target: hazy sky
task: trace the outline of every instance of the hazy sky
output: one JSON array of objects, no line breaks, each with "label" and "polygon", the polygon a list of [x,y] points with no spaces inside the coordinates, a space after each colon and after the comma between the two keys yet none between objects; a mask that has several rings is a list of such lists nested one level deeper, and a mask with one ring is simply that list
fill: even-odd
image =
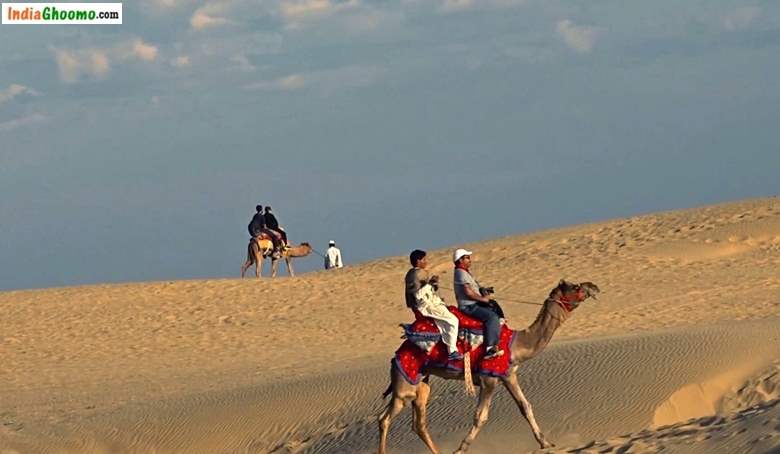
[{"label": "hazy sky", "polygon": [[[246,227],[257,203],[272,205],[293,242],[309,241],[322,251],[330,238],[339,241],[346,264],[536,229],[756,196],[780,194],[780,1],[690,0],[686,1],[426,0],[378,1],[357,0],[247,1],[136,0],[125,3],[122,26],[0,26],[0,290],[90,283],[236,276],[246,253]],[[321,259],[315,255],[295,262],[301,271],[321,268]]]}]

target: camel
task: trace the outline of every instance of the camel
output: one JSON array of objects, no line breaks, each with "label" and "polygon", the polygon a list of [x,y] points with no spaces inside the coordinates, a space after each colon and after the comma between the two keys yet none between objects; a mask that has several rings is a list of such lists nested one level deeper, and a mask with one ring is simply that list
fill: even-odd
[{"label": "camel", "polygon": [[[523,330],[515,331],[511,347],[511,359],[508,377],[473,376],[474,384],[480,387],[478,403],[472,427],[455,452],[459,454],[465,453],[487,420],[492,397],[500,381],[514,399],[521,413],[529,424],[536,440],[541,448],[549,448],[554,446],[542,433],[534,417],[531,405],[521,389],[517,376],[517,371],[520,364],[536,356],[547,346],[556,330],[571,314],[572,310],[589,297],[595,298],[599,291],[598,286],[590,282],[575,284],[562,280],[550,293],[536,319],[529,327]],[[409,401],[413,404],[413,429],[433,454],[440,452],[434,443],[427,428],[427,405],[431,390],[429,383],[430,374],[447,379],[464,380],[464,373],[442,368],[427,368],[422,371],[422,378],[417,385],[410,384],[393,364],[390,374],[391,382],[384,395],[393,394],[383,412],[378,417],[380,435],[379,454],[386,454],[387,437],[392,418],[396,416]]]},{"label": "camel", "polygon": [[282,253],[281,257],[274,258],[272,254],[273,248],[273,243],[267,239],[261,239],[251,238],[247,248],[247,259],[241,268],[241,278],[243,278],[247,269],[254,264],[256,268],[256,278],[261,276],[263,261],[266,257],[271,257],[272,263],[271,270],[271,278],[275,277],[277,273],[278,263],[278,258],[284,258],[290,276],[294,278],[294,271],[292,267],[290,259],[296,257],[304,257],[310,254],[313,250],[309,243],[303,242],[297,246],[290,246]]}]

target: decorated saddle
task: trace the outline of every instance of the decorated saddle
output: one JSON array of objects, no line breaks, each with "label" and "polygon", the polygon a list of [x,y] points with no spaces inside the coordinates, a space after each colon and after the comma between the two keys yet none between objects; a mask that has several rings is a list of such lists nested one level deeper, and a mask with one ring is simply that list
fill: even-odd
[{"label": "decorated saddle", "polygon": [[[441,335],[434,321],[414,310],[416,320],[410,324],[403,324],[405,341],[396,352],[392,361],[407,381],[412,384],[418,384],[422,370],[427,367],[436,367],[445,368],[458,372],[463,372],[463,361],[448,361],[448,348],[441,340]],[[510,347],[515,333],[505,325],[501,325],[498,347],[504,351],[504,355],[488,360],[483,360],[485,349],[483,345],[483,324],[480,320],[467,316],[451,305],[447,307],[459,320],[459,333],[457,345],[459,352],[470,355],[472,373],[489,376],[504,377],[508,375],[511,356]]]}]

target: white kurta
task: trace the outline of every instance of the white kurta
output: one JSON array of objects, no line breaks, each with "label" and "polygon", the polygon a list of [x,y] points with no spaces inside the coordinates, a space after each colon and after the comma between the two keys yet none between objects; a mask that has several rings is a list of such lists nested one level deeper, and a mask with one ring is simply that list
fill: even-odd
[{"label": "white kurta", "polygon": [[342,268],[343,266],[340,250],[336,246],[331,246],[326,250],[325,257],[325,269]]},{"label": "white kurta", "polygon": [[449,347],[449,354],[457,351],[458,326],[459,322],[456,316],[450,312],[444,302],[433,289],[430,284],[426,284],[415,293],[415,297],[417,305],[416,308],[422,315],[432,318],[437,326],[442,336],[442,341]]}]

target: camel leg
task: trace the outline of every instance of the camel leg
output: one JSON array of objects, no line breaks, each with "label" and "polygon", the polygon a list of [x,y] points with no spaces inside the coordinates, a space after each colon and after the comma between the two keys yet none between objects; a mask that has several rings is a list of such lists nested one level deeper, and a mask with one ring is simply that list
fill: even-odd
[{"label": "camel leg", "polygon": [[459,447],[454,454],[461,454],[467,451],[470,445],[474,440],[482,427],[488,420],[489,409],[495,389],[498,380],[492,377],[481,378],[479,401],[476,412],[473,425],[466,437],[464,438]]},{"label": "camel leg", "polygon": [[252,244],[251,240],[247,251],[247,258],[241,268],[241,278],[243,279],[247,270],[251,266],[253,262],[253,258],[257,258],[253,251]]},{"label": "camel leg", "polygon": [[271,273],[271,277],[274,278],[275,278],[277,274],[278,264],[278,260],[272,258],[271,265],[272,270]]},{"label": "camel leg", "polygon": [[519,382],[515,373],[511,373],[507,378],[503,379],[503,383],[516,402],[523,416],[525,417],[531,428],[534,436],[542,449],[553,447],[554,445],[548,441],[541,431],[535,419],[530,402],[526,399],[520,387]]},{"label": "camel leg", "polygon": [[289,257],[290,256],[285,256],[286,266],[287,264],[288,273],[290,277],[294,277],[294,271],[291,265],[291,261]]},{"label": "camel leg", "polygon": [[417,398],[418,394],[417,390],[419,385],[413,385],[407,382],[396,369],[395,367],[391,367],[391,383],[390,385],[391,397],[385,409],[378,417],[378,422],[380,433],[380,442],[378,452],[380,454],[386,454],[387,437],[392,419],[402,410],[406,402]]},{"label": "camel leg", "polygon": [[439,450],[435,445],[428,430],[427,423],[427,405],[430,394],[430,385],[422,381],[417,388],[417,395],[413,403],[414,412],[413,425],[413,429],[418,435],[433,454],[439,454]]},{"label": "camel leg", "polygon": [[381,454],[385,454],[386,452],[387,437],[392,418],[396,416],[403,409],[405,401],[400,397],[393,394],[386,408],[378,418],[380,433],[380,443],[378,453]]}]

